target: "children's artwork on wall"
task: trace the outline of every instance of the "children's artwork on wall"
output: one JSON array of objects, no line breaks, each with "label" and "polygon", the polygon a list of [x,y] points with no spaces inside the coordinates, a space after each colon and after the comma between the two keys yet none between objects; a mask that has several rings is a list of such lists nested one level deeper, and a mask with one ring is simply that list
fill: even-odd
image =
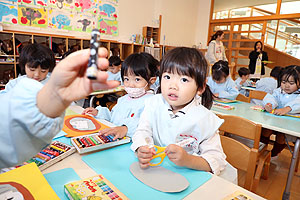
[{"label": "children's artwork on wall", "polygon": [[18,23],[21,25],[31,26],[38,27],[43,27],[43,28],[47,27],[47,10],[44,8],[37,8],[26,6],[19,5],[18,10]]},{"label": "children's artwork on wall", "polygon": [[75,3],[75,9],[76,11],[81,12],[91,11],[93,12],[97,6],[98,0],[75,0],[74,5]]},{"label": "children's artwork on wall", "polygon": [[53,8],[56,8],[66,10],[70,10],[74,9],[74,0],[49,0],[49,6]]},{"label": "children's artwork on wall", "polygon": [[96,17],[94,15],[88,14],[79,14],[81,15],[76,15],[74,19],[74,26],[73,26],[75,31],[87,32],[91,32],[92,30],[93,29],[97,27],[96,21]]},{"label": "children's artwork on wall", "polygon": [[71,22],[74,17],[73,13],[71,12],[65,12],[59,9],[51,9],[53,8],[49,9],[48,19],[49,21],[48,26],[52,28],[58,29],[69,30],[73,30],[73,28]]},{"label": "children's artwork on wall", "polygon": [[75,31],[85,33],[89,33],[95,28],[99,29],[102,35],[114,36],[118,36],[119,31],[118,28],[118,0],[4,0],[0,2],[0,23],[7,24],[10,26],[16,24],[24,26],[24,31],[26,31],[26,26],[44,28],[49,30],[54,29],[60,30]]},{"label": "children's artwork on wall", "polygon": [[20,6],[21,5],[31,5],[38,6],[47,7],[47,4],[48,0],[18,0]]},{"label": "children's artwork on wall", "polygon": [[113,36],[118,36],[118,22],[117,5],[118,5],[116,1],[108,0],[104,0],[99,6],[99,15],[98,26],[100,29],[100,33]]},{"label": "children's artwork on wall", "polygon": [[0,2],[0,22],[8,24],[17,24],[18,20],[18,14],[17,5],[12,4],[10,3]]}]

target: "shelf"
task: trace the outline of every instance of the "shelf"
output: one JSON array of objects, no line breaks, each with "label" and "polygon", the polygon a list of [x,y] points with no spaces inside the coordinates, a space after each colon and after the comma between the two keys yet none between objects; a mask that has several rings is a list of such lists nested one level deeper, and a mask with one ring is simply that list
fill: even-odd
[{"label": "shelf", "polygon": [[[0,39],[3,41],[9,42],[13,41],[14,44],[17,40],[21,42],[23,46],[36,42],[44,45],[52,49],[55,54],[55,58],[56,62],[59,62],[63,53],[67,52],[72,46],[78,45],[80,47],[77,49],[85,49],[90,47],[90,40],[86,38],[79,38],[72,36],[66,36],[50,34],[38,33],[27,32],[15,31],[0,31]],[[130,54],[144,52],[144,44],[136,44],[130,43],[111,40],[101,40],[100,46],[105,47],[108,51],[108,53],[113,52],[113,55],[117,55],[120,56],[121,60],[125,60]],[[17,65],[19,60],[18,49],[15,52],[12,47],[9,49],[10,55],[0,55],[1,60],[7,60],[7,58],[14,58],[14,61],[7,62],[5,61],[0,62],[1,66],[0,75],[0,79],[3,75],[3,70],[6,68],[10,68],[15,72],[14,76],[17,76]],[[150,40],[151,36],[155,41],[159,41],[159,29],[154,27],[149,27],[149,33],[154,34],[149,37],[148,43]]]},{"label": "shelf", "polygon": [[14,62],[0,62],[0,64],[4,64],[11,65],[12,64],[13,66]]}]

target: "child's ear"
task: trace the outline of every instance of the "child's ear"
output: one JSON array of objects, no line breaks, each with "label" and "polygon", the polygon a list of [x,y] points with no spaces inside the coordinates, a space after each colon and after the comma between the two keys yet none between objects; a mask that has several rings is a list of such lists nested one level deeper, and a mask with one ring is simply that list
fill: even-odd
[{"label": "child's ear", "polygon": [[201,96],[204,91],[205,91],[206,87],[206,82],[202,88],[199,87],[197,91],[197,95],[200,96]]},{"label": "child's ear", "polygon": [[149,81],[150,85],[154,84],[157,78],[155,77],[151,77]]}]

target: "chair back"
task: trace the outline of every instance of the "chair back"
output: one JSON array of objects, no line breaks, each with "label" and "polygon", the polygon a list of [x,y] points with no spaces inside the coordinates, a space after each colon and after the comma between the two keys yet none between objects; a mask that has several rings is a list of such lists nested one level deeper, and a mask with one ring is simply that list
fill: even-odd
[{"label": "chair back", "polygon": [[240,94],[236,97],[236,100],[248,103],[250,103],[250,98],[245,96],[246,95]]},{"label": "chair back", "polygon": [[224,122],[219,129],[222,132],[228,133],[239,136],[245,138],[253,140],[254,142],[253,148],[257,149],[259,148],[259,144],[261,131],[262,128],[260,124],[257,124],[247,119],[238,116],[228,115],[218,115],[220,118],[225,120]]},{"label": "chair back", "polygon": [[263,100],[267,93],[263,91],[254,90],[250,90],[249,95],[250,100],[253,99]]}]

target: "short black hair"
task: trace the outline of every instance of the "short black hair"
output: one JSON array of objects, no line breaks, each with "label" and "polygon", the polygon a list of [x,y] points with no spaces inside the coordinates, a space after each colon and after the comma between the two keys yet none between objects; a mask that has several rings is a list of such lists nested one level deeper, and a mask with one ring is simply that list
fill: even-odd
[{"label": "short black hair", "polygon": [[276,81],[278,79],[280,75],[283,68],[279,66],[275,66],[271,71],[270,76],[276,78]]},{"label": "short black hair", "polygon": [[28,65],[28,67],[32,68],[36,68],[39,66],[43,69],[49,69],[49,72],[52,72],[56,64],[56,63],[53,51],[49,48],[41,44],[36,43],[34,44],[30,44],[25,46],[22,50],[20,55],[19,64],[21,71],[22,74],[25,74],[25,66]]},{"label": "short black hair", "polygon": [[238,73],[240,77],[245,76],[250,74],[250,70],[249,69],[245,67],[241,67],[238,71]]},{"label": "short black hair", "polygon": [[256,47],[259,42],[261,45],[261,50],[263,50],[263,45],[261,41],[257,41],[256,43],[255,41],[254,47],[254,51],[258,50],[256,48]]},{"label": "short black hair", "polygon": [[120,60],[119,56],[112,56],[108,59],[109,61],[109,66],[117,66],[121,65],[121,58]]},{"label": "short black hair", "polygon": [[279,78],[280,83],[283,81],[288,81],[289,77],[293,77],[294,81],[296,84],[299,90],[300,80],[300,66],[295,65],[291,65],[286,67],[282,70],[282,71],[280,75],[280,80]]},{"label": "short black hair", "polygon": [[219,81],[224,77],[226,78],[229,74],[229,68],[228,63],[227,61],[219,60],[219,61],[215,63],[212,67],[212,76],[213,80],[218,81]]},{"label": "short black hair", "polygon": [[124,82],[124,75],[126,76],[131,70],[135,75],[143,77],[147,82],[149,82],[151,77],[156,77],[157,71],[157,67],[155,60],[153,56],[147,53],[141,52],[143,53],[135,53],[130,55],[126,58],[122,64],[121,69],[121,77]]},{"label": "short black hair", "polygon": [[162,74],[166,72],[171,73],[188,76],[194,79],[198,88],[203,89],[205,86],[205,89],[201,96],[201,104],[207,108],[210,109],[212,105],[213,101],[213,95],[207,84],[206,86],[206,79],[208,71],[208,64],[204,56],[201,52],[194,48],[182,47],[177,47],[167,52],[164,56],[161,62],[160,74],[159,78],[161,83],[162,79]]}]

